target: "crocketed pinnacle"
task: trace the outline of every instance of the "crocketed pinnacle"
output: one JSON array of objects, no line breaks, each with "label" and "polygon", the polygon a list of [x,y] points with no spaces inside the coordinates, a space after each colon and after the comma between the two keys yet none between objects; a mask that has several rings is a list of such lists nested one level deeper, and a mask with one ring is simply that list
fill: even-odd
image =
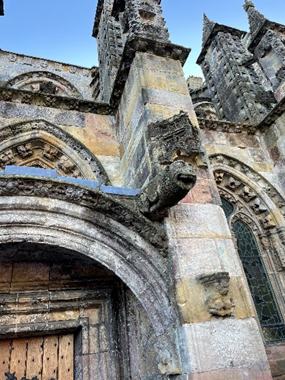
[{"label": "crocketed pinnacle", "polygon": [[211,34],[211,33],[215,26],[215,22],[211,21],[206,15],[204,12],[203,17],[203,29],[202,46],[204,46],[205,45],[208,39]]},{"label": "crocketed pinnacle", "polygon": [[245,0],[245,5],[244,3],[243,7],[247,13],[248,8],[251,7],[255,8],[255,7],[252,1],[250,0]]},{"label": "crocketed pinnacle", "polygon": [[264,23],[266,19],[264,15],[263,15],[258,11],[256,9],[252,1],[250,0],[245,0],[245,4],[243,6],[248,15],[248,17],[250,32],[252,36],[253,39]]}]

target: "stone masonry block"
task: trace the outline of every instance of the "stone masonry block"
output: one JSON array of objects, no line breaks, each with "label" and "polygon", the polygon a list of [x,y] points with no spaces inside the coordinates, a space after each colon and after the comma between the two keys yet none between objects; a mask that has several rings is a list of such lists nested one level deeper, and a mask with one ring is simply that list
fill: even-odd
[{"label": "stone masonry block", "polygon": [[145,103],[157,104],[167,106],[172,106],[177,105],[178,108],[185,111],[194,109],[193,108],[191,98],[187,95],[176,93],[171,92],[164,90],[148,89],[144,88],[143,91],[143,98]]},{"label": "stone masonry block", "polygon": [[229,239],[208,239],[192,238],[190,239],[171,239],[170,242],[171,250],[175,267],[175,277],[177,278],[196,277],[203,274],[209,274],[220,271],[228,271],[230,276],[241,276],[242,272],[241,265],[233,241]]},{"label": "stone masonry block", "polygon": [[264,370],[259,368],[251,368],[250,371],[245,367],[243,368],[237,368],[222,370],[213,371],[191,375],[188,380],[196,380],[272,380],[271,372],[267,369]]},{"label": "stone masonry block", "polygon": [[250,318],[242,320],[227,319],[214,321],[210,322],[185,325],[183,327],[187,339],[189,351],[189,359],[191,363],[192,372],[197,373],[214,371],[214,370],[247,366],[247,372],[252,367],[258,368],[263,371],[269,370],[267,359],[261,335],[255,319]]},{"label": "stone masonry block", "polygon": [[[195,238],[219,238],[217,239],[226,238],[232,238],[224,213],[221,207],[217,205],[189,204],[179,204],[170,210],[170,213],[168,221],[169,225],[169,233],[171,237],[176,239]],[[186,220],[190,222],[185,223]]]}]

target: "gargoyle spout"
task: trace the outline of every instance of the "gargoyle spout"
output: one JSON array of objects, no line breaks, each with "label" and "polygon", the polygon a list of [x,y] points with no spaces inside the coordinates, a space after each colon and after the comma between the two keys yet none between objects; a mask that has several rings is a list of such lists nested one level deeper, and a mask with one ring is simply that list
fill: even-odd
[{"label": "gargoyle spout", "polygon": [[168,214],[168,210],[175,205],[186,196],[188,192],[192,189],[196,182],[196,175],[194,167],[189,163],[179,160],[169,165],[146,185],[137,196],[137,204],[140,212],[151,220],[156,221],[163,219]]}]

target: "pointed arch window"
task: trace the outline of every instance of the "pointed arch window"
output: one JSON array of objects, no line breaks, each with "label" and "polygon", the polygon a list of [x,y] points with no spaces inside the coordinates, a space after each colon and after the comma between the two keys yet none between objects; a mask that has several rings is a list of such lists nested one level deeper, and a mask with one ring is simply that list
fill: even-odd
[{"label": "pointed arch window", "polygon": [[[231,226],[236,238],[238,253],[242,263],[256,310],[263,333],[265,339],[267,343],[276,343],[285,340],[285,326],[283,318],[273,290],[265,267],[261,255],[259,247],[254,234],[251,229],[246,223],[237,218]],[[227,200],[221,197],[222,203],[222,207],[228,219],[234,211],[234,206]]]}]

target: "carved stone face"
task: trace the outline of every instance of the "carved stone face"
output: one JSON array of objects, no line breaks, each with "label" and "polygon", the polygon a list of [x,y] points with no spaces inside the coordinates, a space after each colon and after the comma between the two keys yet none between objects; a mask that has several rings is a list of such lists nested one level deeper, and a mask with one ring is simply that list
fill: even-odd
[{"label": "carved stone face", "polygon": [[221,279],[217,284],[217,289],[221,295],[227,295],[229,291],[229,280],[227,279]]},{"label": "carved stone face", "polygon": [[194,185],[196,181],[196,175],[194,167],[190,164],[186,162],[179,160],[180,161],[176,161],[170,165],[170,175],[174,180],[178,186],[182,189],[186,190],[190,190]]}]

